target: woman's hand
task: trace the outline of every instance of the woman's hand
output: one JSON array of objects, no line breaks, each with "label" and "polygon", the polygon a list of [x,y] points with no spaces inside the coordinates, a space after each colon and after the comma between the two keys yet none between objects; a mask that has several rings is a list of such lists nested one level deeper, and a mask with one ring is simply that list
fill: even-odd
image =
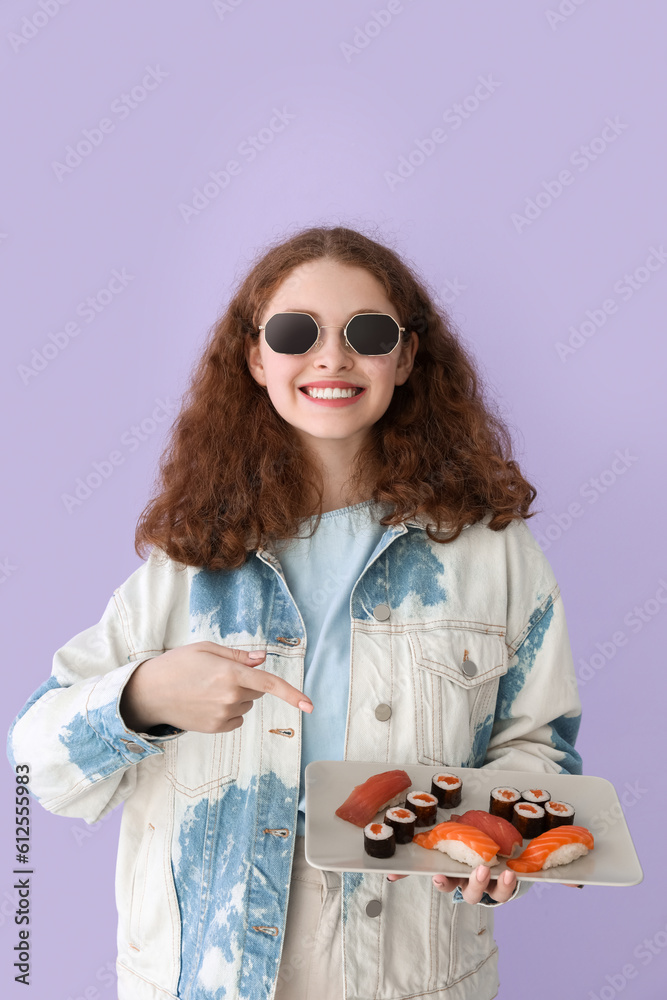
[{"label": "woman's hand", "polygon": [[243,714],[250,710],[254,701],[268,692],[297,707],[306,702],[305,710],[312,711],[313,706],[309,698],[282,678],[254,667],[266,657],[263,651],[257,659],[245,651],[231,648],[209,641],[202,641],[171,649],[140,664],[131,675],[123,690],[119,708],[125,724],[136,732],[145,732],[156,724],[165,723],[181,729],[208,733],[229,732],[243,725]]},{"label": "woman's hand", "polygon": [[[434,885],[440,890],[447,892],[452,892],[460,885],[463,898],[466,902],[473,904],[479,903],[484,892],[497,902],[504,902],[508,900],[516,887],[517,879],[516,873],[507,868],[498,879],[490,880],[490,868],[484,865],[478,865],[471,878],[455,878],[442,875],[435,875],[432,880]],[[389,881],[395,881],[409,876],[405,875],[392,874],[387,876]],[[571,887],[582,887],[569,883],[561,883]]]},{"label": "woman's hand", "polygon": [[[516,886],[517,878],[516,873],[508,869],[497,879],[490,879],[490,868],[484,865],[479,865],[475,870],[470,878],[455,878],[442,875],[435,875],[432,880],[434,885],[441,891],[452,892],[460,885],[464,901],[473,904],[479,903],[484,892],[497,902],[506,902],[512,894]],[[405,875],[392,874],[387,876],[389,881],[394,881],[409,876]]]}]

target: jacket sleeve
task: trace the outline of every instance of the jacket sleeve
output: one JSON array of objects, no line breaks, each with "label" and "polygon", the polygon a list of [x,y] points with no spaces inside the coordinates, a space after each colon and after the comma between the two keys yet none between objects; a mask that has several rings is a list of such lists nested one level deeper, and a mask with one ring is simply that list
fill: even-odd
[{"label": "jacket sleeve", "polygon": [[551,567],[525,522],[514,522],[507,530],[514,528],[507,542],[508,605],[507,628],[508,670],[500,679],[492,727],[483,767],[489,768],[557,773],[582,774],[582,760],[575,747],[581,719],[581,706],[562,596]]},{"label": "jacket sleeve", "polygon": [[154,727],[147,733],[137,733],[126,726],[118,708],[126,682],[141,663],[169,648],[169,632],[174,604],[187,581],[186,575],[154,548],[149,557],[112,595],[99,622],[75,636],[54,653],[51,676],[34,691],[12,723],[7,736],[7,755],[12,765],[29,764],[29,791],[44,808],[56,814],[97,822],[134,791],[138,765],[152,755],[164,753],[163,742],[178,737],[183,731],[166,724]]},{"label": "jacket sleeve", "polygon": [[[581,719],[581,706],[562,597],[551,566],[523,519],[507,527],[507,624],[508,670],[501,678],[483,768],[551,773],[582,774],[582,760],[575,747]],[[529,891],[533,883],[518,879],[516,892],[509,899],[515,899]],[[499,905],[485,895],[481,904]]]}]

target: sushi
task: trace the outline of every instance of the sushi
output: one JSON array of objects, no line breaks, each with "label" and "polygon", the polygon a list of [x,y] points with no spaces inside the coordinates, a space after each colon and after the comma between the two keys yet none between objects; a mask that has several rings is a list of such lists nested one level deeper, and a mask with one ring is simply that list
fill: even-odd
[{"label": "sushi", "polygon": [[573,825],[575,812],[574,808],[571,804],[564,802],[551,800],[545,804],[545,829],[551,829],[563,825]]},{"label": "sushi", "polygon": [[509,857],[513,854],[515,846],[522,847],[522,836],[514,825],[501,817],[492,815],[482,810],[469,810],[460,816],[451,816],[452,820],[465,824],[475,826],[493,839],[498,845],[498,855]]},{"label": "sushi", "polygon": [[395,769],[376,774],[355,787],[343,804],[336,809],[335,815],[359,827],[365,827],[376,815],[379,811],[401,801],[403,792],[413,783],[405,770]]},{"label": "sushi", "polygon": [[500,786],[491,790],[489,810],[490,814],[500,816],[512,823],[513,811],[514,804],[520,800],[521,794],[518,789]]},{"label": "sushi", "polygon": [[414,812],[416,816],[416,826],[431,826],[437,823],[437,815],[438,801],[435,795],[422,791],[415,790],[408,793],[404,807]]},{"label": "sushi", "polygon": [[545,812],[544,807],[526,802],[516,802],[513,808],[513,813],[512,822],[523,838],[531,839],[541,834],[544,830],[544,822]]},{"label": "sushi", "polygon": [[543,789],[535,788],[527,789],[521,792],[521,797],[522,801],[538,805],[544,807],[551,797],[549,792]]},{"label": "sushi", "polygon": [[396,843],[399,844],[411,843],[414,835],[416,815],[412,810],[399,807],[393,807],[386,811],[384,822],[394,829]]},{"label": "sushi", "polygon": [[396,844],[394,830],[391,826],[383,823],[375,823],[371,822],[364,827],[364,850],[369,856],[377,858],[387,858],[394,855]]},{"label": "sushi", "polygon": [[462,789],[462,782],[460,778],[446,772],[441,772],[433,775],[431,785],[431,793],[437,797],[439,806],[446,809],[453,808],[459,805],[461,801]]},{"label": "sushi", "polygon": [[573,825],[559,827],[546,831],[534,839],[518,858],[507,860],[507,867],[519,873],[530,873],[570,863],[578,857],[586,855],[594,846],[594,839],[589,830],[583,827]]},{"label": "sushi", "polygon": [[498,844],[484,832],[474,826],[452,821],[446,821],[435,826],[432,830],[415,834],[413,842],[425,848],[439,850],[455,860],[471,866],[482,864],[489,866],[497,863]]}]

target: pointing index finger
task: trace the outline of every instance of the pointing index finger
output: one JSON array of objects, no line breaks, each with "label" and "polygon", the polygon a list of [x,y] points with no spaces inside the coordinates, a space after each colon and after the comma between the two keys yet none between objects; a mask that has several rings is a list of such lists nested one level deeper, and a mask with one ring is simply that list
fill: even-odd
[{"label": "pointing index finger", "polygon": [[242,674],[241,678],[243,686],[266,693],[272,694],[301,709],[310,713],[313,709],[313,705],[310,699],[301,691],[282,678],[257,666],[238,664]]}]

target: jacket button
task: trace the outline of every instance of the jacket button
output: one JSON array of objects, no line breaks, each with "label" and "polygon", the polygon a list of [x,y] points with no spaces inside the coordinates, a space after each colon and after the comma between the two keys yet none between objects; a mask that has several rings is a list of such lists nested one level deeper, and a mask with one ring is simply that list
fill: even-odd
[{"label": "jacket button", "polygon": [[138,744],[134,742],[126,742],[126,749],[134,753],[144,753],[145,748]]},{"label": "jacket button", "polygon": [[373,614],[376,619],[382,621],[387,620],[390,616],[390,608],[385,604],[378,604],[373,610]]},{"label": "jacket button", "polygon": [[473,677],[477,672],[477,666],[473,661],[468,659],[462,662],[461,667],[462,672],[468,677]]},{"label": "jacket button", "polygon": [[367,915],[371,917],[375,917],[379,915],[382,908],[382,904],[380,900],[375,899],[368,902],[366,907],[366,911]]},{"label": "jacket button", "polygon": [[375,707],[375,717],[380,721],[387,721],[390,717],[392,713],[391,707],[387,704],[382,703]]}]

